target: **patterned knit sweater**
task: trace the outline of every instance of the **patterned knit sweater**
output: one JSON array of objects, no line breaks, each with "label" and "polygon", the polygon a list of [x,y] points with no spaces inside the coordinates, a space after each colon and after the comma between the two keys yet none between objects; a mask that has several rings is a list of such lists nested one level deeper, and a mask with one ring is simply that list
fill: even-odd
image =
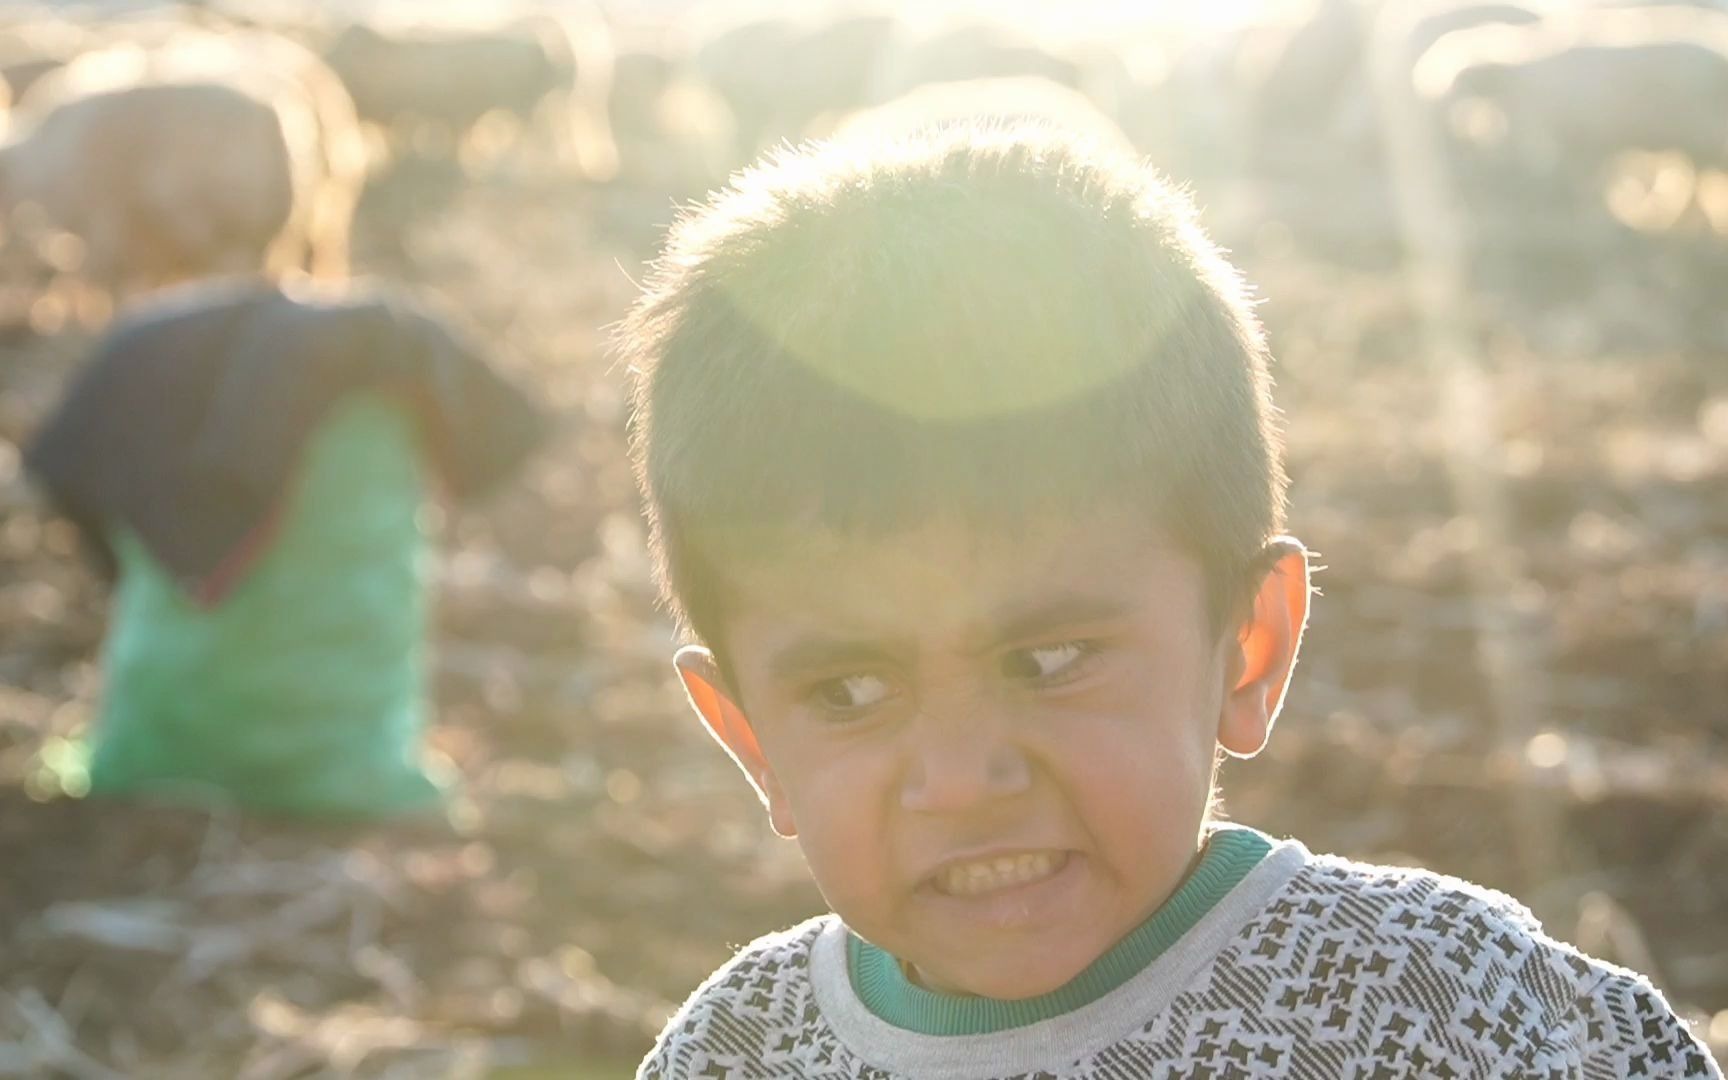
[{"label": "patterned knit sweater", "polygon": [[752,943],[706,981],[669,1022],[638,1078],[802,1078],[806,1080],[1020,1080],[1289,1077],[1304,1080],[1347,1078],[1581,1077],[1592,1080],[1644,1077],[1722,1077],[1706,1050],[1645,978],[1588,957],[1544,934],[1530,912],[1503,894],[1425,871],[1371,866],[1309,852],[1297,842],[1285,840],[1169,949],[1109,995],[1065,1014],[994,1034],[939,1036],[902,1030],[876,1017],[856,996],[847,970],[848,932],[835,916],[824,916]]}]

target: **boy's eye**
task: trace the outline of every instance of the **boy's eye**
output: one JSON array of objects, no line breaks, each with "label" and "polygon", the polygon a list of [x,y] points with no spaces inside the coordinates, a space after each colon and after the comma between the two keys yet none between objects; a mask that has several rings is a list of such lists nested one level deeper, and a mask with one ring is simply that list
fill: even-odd
[{"label": "boy's eye", "polygon": [[859,710],[878,704],[888,697],[890,692],[888,682],[877,675],[857,674],[823,681],[814,687],[812,696],[822,706],[837,711]]},{"label": "boy's eye", "polygon": [[1003,675],[1015,680],[1032,682],[1049,681],[1075,672],[1081,662],[1096,650],[1089,642],[1071,641],[1010,651],[1002,660]]}]

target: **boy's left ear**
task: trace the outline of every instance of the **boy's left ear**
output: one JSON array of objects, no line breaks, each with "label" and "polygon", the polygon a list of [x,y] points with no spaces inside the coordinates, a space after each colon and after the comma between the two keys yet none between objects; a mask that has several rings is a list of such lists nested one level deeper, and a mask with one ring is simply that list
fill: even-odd
[{"label": "boy's left ear", "polygon": [[699,646],[684,646],[675,653],[674,664],[693,708],[712,737],[725,749],[756,790],[769,815],[771,826],[777,835],[787,839],[796,836],[797,830],[788,799],[762,749],[752,726],[744,712],[728,690],[712,652]]},{"label": "boy's left ear", "polygon": [[1270,566],[1255,595],[1252,612],[1238,634],[1235,652],[1227,670],[1231,676],[1223,704],[1218,735],[1220,745],[1234,757],[1252,757],[1264,748],[1283,702],[1307,620],[1310,591],[1308,553],[1301,543],[1292,537],[1278,537],[1266,549]]}]

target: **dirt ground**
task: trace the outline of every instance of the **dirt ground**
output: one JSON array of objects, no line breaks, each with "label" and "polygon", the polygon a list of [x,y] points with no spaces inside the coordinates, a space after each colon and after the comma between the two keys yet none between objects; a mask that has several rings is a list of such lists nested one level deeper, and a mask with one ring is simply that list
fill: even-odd
[{"label": "dirt ground", "polygon": [[[624,449],[621,383],[602,346],[671,207],[662,196],[525,178],[502,167],[470,184],[398,245],[362,236],[365,267],[427,288],[473,325],[560,416],[559,434],[518,483],[479,512],[444,522],[433,745],[466,780],[451,827],[331,829],[70,799],[50,779],[92,708],[105,593],[77,561],[69,532],[27,496],[15,453],[81,355],[77,334],[7,340],[0,359],[0,1077],[625,1076],[673,1005],[738,944],[819,910],[794,846],[773,839],[747,787],[687,716],[669,672],[670,628],[654,609]],[[1381,237],[1363,246],[1325,228],[1364,228],[1353,208],[1311,199],[1212,221],[1263,294],[1289,436],[1294,531],[1322,555],[1321,589],[1302,666],[1271,749],[1225,773],[1226,804],[1234,817],[1351,857],[1422,864],[1516,892],[1564,939],[1646,971],[1728,1052],[1728,350],[1714,331],[1650,333],[1611,280],[1539,311],[1489,292],[1470,303],[1474,354],[1431,363],[1419,319]]]}]

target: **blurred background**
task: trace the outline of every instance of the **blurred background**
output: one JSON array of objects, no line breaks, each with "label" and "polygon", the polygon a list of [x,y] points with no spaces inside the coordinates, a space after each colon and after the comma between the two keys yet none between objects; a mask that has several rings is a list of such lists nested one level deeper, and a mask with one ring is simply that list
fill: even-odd
[{"label": "blurred background", "polygon": [[[0,3],[0,98],[9,102],[0,179],[0,1077],[612,1077],[628,1075],[671,1008],[740,943],[820,910],[794,845],[772,839],[750,792],[689,717],[670,674],[671,628],[655,609],[623,440],[622,380],[604,346],[673,212],[782,139],[881,132],[981,112],[1069,126],[1142,154],[1193,191],[1204,221],[1263,294],[1294,483],[1291,525],[1325,564],[1303,664],[1270,750],[1224,776],[1230,814],[1322,850],[1453,873],[1517,893],[1560,938],[1648,973],[1725,1055],[1728,1018],[1728,6],[1363,0],[1014,4],[489,3]],[[332,279],[350,272],[408,283],[458,315],[557,417],[557,435],[520,481],[476,514],[424,517],[446,550],[436,580],[434,749],[465,781],[449,828],[322,827],[83,799],[74,745],[93,711],[107,593],[21,472],[20,453],[114,312],[167,282],[227,271],[222,230],[241,231],[287,168],[295,205],[272,270]],[[279,161],[193,111],[90,108],[89,98],[143,83],[219,82],[268,107],[289,154]]]}]

